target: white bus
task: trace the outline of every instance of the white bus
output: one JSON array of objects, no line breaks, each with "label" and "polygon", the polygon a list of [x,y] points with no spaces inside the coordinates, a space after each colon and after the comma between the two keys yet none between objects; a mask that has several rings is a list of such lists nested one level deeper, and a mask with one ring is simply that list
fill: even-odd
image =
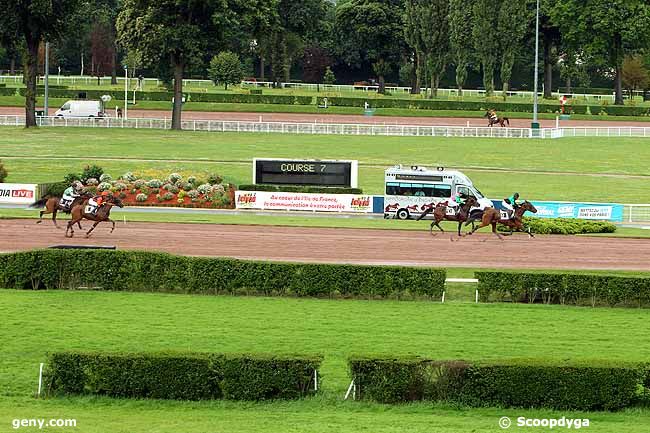
[{"label": "white bus", "polygon": [[[417,218],[424,209],[443,201],[450,201],[458,194],[473,195],[477,200],[479,205],[475,209],[484,209],[492,206],[492,202],[484,197],[482,193],[475,187],[470,179],[460,171],[447,170],[442,167],[432,170],[419,166],[405,167],[398,165],[385,170],[384,209],[384,218],[396,218],[404,220],[411,218]],[[448,209],[448,213],[453,213],[453,209]],[[432,218],[431,214],[424,218]]]}]

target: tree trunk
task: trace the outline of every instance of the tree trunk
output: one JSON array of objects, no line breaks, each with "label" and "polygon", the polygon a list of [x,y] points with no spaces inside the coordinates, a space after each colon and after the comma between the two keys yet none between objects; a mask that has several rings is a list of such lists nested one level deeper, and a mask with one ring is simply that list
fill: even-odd
[{"label": "tree trunk", "polygon": [[615,91],[615,105],[624,105],[623,95],[622,88],[622,65],[623,61],[622,44],[622,39],[621,35],[617,35],[614,42],[615,47],[614,45],[616,64]]},{"label": "tree trunk", "polygon": [[15,55],[12,55],[11,59],[10,60],[10,75],[15,75],[15,65],[16,61],[15,59]]},{"label": "tree trunk", "polygon": [[509,87],[509,82],[506,80],[504,80],[503,84],[502,97],[505,102],[506,100],[508,95]]},{"label": "tree trunk", "polygon": [[466,66],[463,64],[458,64],[456,67],[456,83],[458,91],[458,96],[461,97],[463,96],[463,88],[464,82],[466,78],[467,73],[466,70]]},{"label": "tree trunk", "polygon": [[415,84],[412,90],[412,94],[420,94],[421,92],[422,72],[423,68],[422,67],[422,63],[420,54],[416,52],[415,67],[414,66],[415,78]]},{"label": "tree trunk", "polygon": [[84,72],[84,55],[82,51],[81,53],[81,59],[80,76],[82,76],[83,78]]},{"label": "tree trunk", "polygon": [[27,49],[25,55],[25,63],[24,74],[26,87],[25,98],[25,114],[26,118],[25,127],[28,128],[37,126],[35,113],[36,105],[36,92],[38,68],[38,56],[39,40],[27,40]]},{"label": "tree trunk", "polygon": [[111,56],[111,85],[117,85],[117,66],[116,68],[117,63],[116,59],[117,55],[117,49],[114,45],[113,50],[113,52]]},{"label": "tree trunk", "polygon": [[264,81],[265,79],[265,58],[262,56],[260,56],[260,77],[261,81]]},{"label": "tree trunk", "polygon": [[379,75],[378,78],[378,93],[380,94],[384,94],[385,92],[385,79],[383,75]]},{"label": "tree trunk", "polygon": [[544,65],[544,93],[543,98],[548,99],[552,99],[552,73],[553,65],[551,57],[551,48],[552,50],[551,42],[546,40],[544,37],[543,47]]},{"label": "tree trunk", "polygon": [[432,70],[431,75],[431,81],[430,94],[429,98],[432,98],[437,97],[437,79],[436,75]]},{"label": "tree trunk", "polygon": [[172,58],[172,62],[174,69],[174,100],[172,116],[172,129],[177,130],[181,130],[182,95],[183,75],[184,66],[174,55]]},{"label": "tree trunk", "polygon": [[566,92],[568,93],[572,93],[572,87],[571,78],[569,75],[566,79]]}]

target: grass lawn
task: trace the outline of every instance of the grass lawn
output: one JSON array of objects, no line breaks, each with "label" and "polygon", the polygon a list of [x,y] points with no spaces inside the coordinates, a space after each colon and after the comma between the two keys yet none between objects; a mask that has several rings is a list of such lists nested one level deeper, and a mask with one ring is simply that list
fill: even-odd
[{"label": "grass lawn", "polygon": [[[541,357],[555,359],[585,359],[602,358],[625,361],[645,361],[650,359],[650,347],[642,344],[650,330],[647,309],[572,308],[559,306],[378,301],[340,301],[297,299],[193,296],[133,293],[77,292],[24,292],[1,290],[0,300],[3,322],[0,332],[3,348],[0,355],[0,427],[9,432],[12,418],[77,418],[78,428],[72,430],[92,433],[175,432],[400,432],[404,431],[452,433],[501,431],[496,422],[500,416],[557,417],[588,417],[591,421],[590,431],[637,433],[645,432],[650,421],[650,409],[631,409],[617,413],[563,413],[546,411],[455,408],[427,403],[397,406],[341,401],[349,380],[345,360],[352,353],[418,354],[442,359],[465,358]],[[65,349],[127,351],[183,350],[235,352],[323,353],[323,395],[306,401],[269,403],[132,401],[86,397],[35,401],[31,396],[35,390],[38,367],[48,352]]]},{"label": "grass lawn", "polygon": [[647,144],[643,139],[625,138],[579,138],[556,140],[479,139],[457,138],[325,136],[154,131],[144,130],[103,130],[79,128],[27,130],[9,127],[0,129],[0,156],[9,172],[8,182],[44,182],[60,180],[69,171],[77,171],[84,165],[97,162],[116,177],[128,170],[150,176],[165,176],[172,171],[194,174],[216,171],[235,184],[251,183],[251,160],[255,157],[315,158],[322,159],[356,159],[360,161],[360,185],[367,193],[381,194],[383,186],[383,169],[396,163],[454,167],[460,168],[471,177],[477,187],[490,197],[503,197],[517,189],[526,199],[645,203],[650,182],[650,153],[644,150]]}]

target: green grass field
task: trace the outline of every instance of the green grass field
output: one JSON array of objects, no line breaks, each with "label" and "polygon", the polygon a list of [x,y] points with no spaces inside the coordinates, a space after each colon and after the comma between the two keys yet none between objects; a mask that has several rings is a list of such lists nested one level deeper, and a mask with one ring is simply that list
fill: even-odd
[{"label": "green grass field", "polygon": [[238,184],[251,183],[252,157],[316,158],[321,159],[356,159],[360,161],[360,185],[366,193],[382,194],[384,169],[397,163],[461,168],[487,196],[500,198],[517,189],[525,199],[646,203],[650,179],[650,155],[645,149],[647,144],[643,139],[625,138],[600,138],[549,140],[486,139],[407,137],[372,137],[260,134],[169,132],[142,130],[52,129],[30,130],[7,127],[0,129],[0,155],[9,173],[8,182],[47,182],[60,180],[66,173],[80,170],[83,165],[97,163],[115,176],[130,170],[148,176],[164,176],[173,170],[188,174],[216,172],[225,176],[226,181]]},{"label": "green grass field", "polygon": [[[12,418],[77,418],[78,428],[70,430],[92,433],[187,432],[395,432],[460,433],[501,431],[497,424],[500,416],[557,417],[587,417],[592,421],[589,431],[643,433],[650,422],[650,409],[630,409],[617,413],[566,413],[535,410],[471,409],[426,403],[394,406],[342,401],[348,382],[345,359],[353,353],[419,354],[444,359],[458,358],[473,359],[512,357],[541,357],[555,359],[583,359],[604,358],[624,361],[647,361],[650,357],[650,346],[640,345],[650,330],[647,309],[570,308],[557,306],[377,301],[339,301],[298,299],[227,297],[91,292],[24,292],[1,290],[0,309],[2,315],[0,363],[0,431],[10,431]],[[322,369],[323,395],[306,401],[260,403],[147,401],[84,397],[36,400],[32,397],[37,385],[38,363],[45,360],[47,352],[66,349],[130,351],[185,350],[235,352],[322,353],[325,357]],[[31,433],[38,429],[22,429]]]}]

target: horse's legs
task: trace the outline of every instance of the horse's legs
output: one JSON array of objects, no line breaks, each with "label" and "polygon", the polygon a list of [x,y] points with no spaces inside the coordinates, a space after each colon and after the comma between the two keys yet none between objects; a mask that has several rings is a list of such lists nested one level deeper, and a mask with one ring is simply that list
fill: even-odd
[{"label": "horse's legs", "polygon": [[[65,236],[71,238],[74,236],[74,230],[73,228],[74,224],[74,220],[72,220],[67,223],[66,233],[65,231]],[[70,233],[69,235],[67,234]]]},{"label": "horse's legs", "polygon": [[61,228],[58,225],[56,220],[57,210],[55,207],[54,210],[52,212],[52,220],[56,228]]},{"label": "horse's legs", "polygon": [[112,225],[112,227],[110,233],[114,233],[113,232],[115,228],[115,221],[114,221],[109,218],[106,221],[110,222]]},{"label": "horse's legs", "polygon": [[86,238],[90,237],[91,232],[92,232],[99,223],[101,221],[96,221],[90,229],[86,234]]},{"label": "horse's legs", "polygon": [[499,233],[498,233],[496,228],[497,224],[497,222],[493,222],[491,223],[492,227],[492,233],[496,235],[500,240],[503,240],[503,236]]}]

